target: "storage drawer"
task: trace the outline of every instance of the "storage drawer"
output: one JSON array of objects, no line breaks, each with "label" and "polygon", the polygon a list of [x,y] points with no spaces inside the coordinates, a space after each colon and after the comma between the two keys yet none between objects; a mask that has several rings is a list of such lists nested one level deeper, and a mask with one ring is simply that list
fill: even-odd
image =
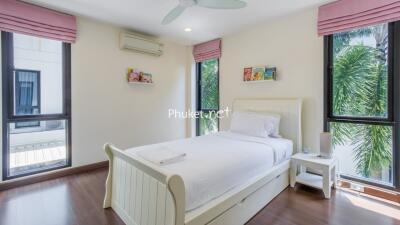
[{"label": "storage drawer", "polygon": [[217,217],[212,221],[207,224],[212,225],[243,225],[249,220],[266,205],[277,195],[286,188],[289,184],[289,175],[288,170],[276,178],[272,180],[268,183],[250,195],[222,214]]}]

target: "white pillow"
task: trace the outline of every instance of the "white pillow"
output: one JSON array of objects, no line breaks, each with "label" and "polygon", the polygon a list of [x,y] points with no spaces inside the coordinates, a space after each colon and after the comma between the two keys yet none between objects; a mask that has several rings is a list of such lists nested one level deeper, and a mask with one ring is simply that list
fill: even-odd
[{"label": "white pillow", "polygon": [[[276,125],[277,121],[276,117],[269,115],[252,112],[242,111],[244,112],[234,112],[232,116],[230,129],[231,131],[248,135],[253,136],[265,138],[271,135],[274,135],[276,131]],[[279,120],[278,125],[279,127]]]},{"label": "white pillow", "polygon": [[272,132],[269,136],[278,138],[282,138],[281,137],[279,130],[280,126],[280,121],[281,117],[280,115],[276,113],[264,112],[259,111],[258,114],[261,114],[267,117],[270,117],[267,119],[270,119],[274,126],[274,128]]}]

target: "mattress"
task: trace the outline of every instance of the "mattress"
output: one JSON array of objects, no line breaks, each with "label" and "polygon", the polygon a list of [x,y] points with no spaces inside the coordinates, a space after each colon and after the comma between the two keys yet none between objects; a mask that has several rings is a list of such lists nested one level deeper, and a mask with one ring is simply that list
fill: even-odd
[{"label": "mattress", "polygon": [[184,160],[174,163],[157,167],[162,171],[175,174],[180,175],[184,181],[186,197],[186,212],[191,211],[222,195],[237,186],[266,171],[289,158],[292,154],[293,149],[293,145],[292,141],[282,138],[259,138],[231,132],[219,132],[214,134],[197,137],[138,147],[126,150],[126,153],[136,155],[137,151],[156,148],[162,146],[182,152],[186,153]]}]

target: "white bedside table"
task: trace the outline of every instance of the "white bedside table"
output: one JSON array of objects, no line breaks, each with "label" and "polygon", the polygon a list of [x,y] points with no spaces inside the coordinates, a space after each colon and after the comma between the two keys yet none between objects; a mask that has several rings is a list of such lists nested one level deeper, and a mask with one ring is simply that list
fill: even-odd
[{"label": "white bedside table", "polygon": [[[293,155],[291,159],[290,179],[290,183],[291,187],[295,187],[295,183],[300,183],[312,187],[323,190],[325,197],[329,199],[331,195],[331,187],[336,187],[337,177],[337,164],[338,160],[334,156],[330,159],[326,159],[318,157],[318,154],[310,154],[298,153]],[[306,172],[306,168],[308,168],[322,172],[322,176],[317,175]]]}]

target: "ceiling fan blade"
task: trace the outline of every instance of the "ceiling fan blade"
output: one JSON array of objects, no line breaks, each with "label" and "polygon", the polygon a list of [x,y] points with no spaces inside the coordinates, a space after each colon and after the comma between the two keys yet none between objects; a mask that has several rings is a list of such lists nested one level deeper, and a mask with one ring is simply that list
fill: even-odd
[{"label": "ceiling fan blade", "polygon": [[181,15],[186,8],[180,5],[179,5],[173,9],[166,15],[162,21],[162,25],[166,25],[170,23],[174,20]]},{"label": "ceiling fan blade", "polygon": [[247,3],[243,1],[239,0],[197,0],[197,5],[198,5],[202,7],[217,9],[236,9],[243,8],[247,6]]}]

